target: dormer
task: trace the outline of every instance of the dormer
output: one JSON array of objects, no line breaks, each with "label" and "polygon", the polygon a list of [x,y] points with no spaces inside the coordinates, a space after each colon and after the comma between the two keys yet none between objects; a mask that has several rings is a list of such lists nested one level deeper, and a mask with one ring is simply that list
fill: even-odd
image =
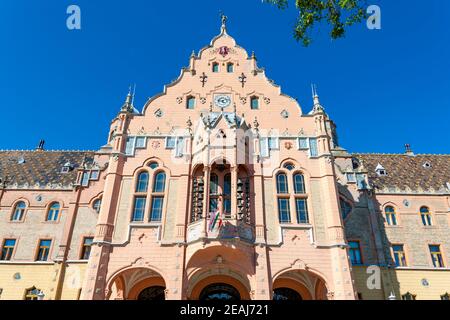
[{"label": "dormer", "polygon": [[67,173],[71,171],[72,169],[73,171],[73,166],[70,162],[66,162],[62,167],[61,169],[61,173]]},{"label": "dormer", "polygon": [[375,170],[376,174],[381,177],[382,176],[387,176],[387,172],[385,168],[379,163],[378,164]]}]

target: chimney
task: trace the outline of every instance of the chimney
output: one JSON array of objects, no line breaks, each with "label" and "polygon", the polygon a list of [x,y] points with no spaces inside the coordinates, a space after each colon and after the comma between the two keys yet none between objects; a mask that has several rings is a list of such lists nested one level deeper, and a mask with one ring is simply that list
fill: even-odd
[{"label": "chimney", "polygon": [[412,151],[411,146],[410,144],[405,144],[405,154],[409,156],[414,156],[414,152]]},{"label": "chimney", "polygon": [[36,149],[36,151],[44,151],[44,148],[45,140],[40,140],[38,145]]}]

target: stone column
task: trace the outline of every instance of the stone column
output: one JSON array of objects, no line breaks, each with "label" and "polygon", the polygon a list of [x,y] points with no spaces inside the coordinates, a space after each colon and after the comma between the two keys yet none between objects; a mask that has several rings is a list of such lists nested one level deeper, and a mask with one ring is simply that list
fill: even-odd
[{"label": "stone column", "polygon": [[[253,183],[251,183],[250,191],[252,195],[253,202],[252,203],[254,215],[255,227],[255,257],[254,261],[255,265],[255,276],[256,282],[254,285],[254,296],[256,300],[270,300],[272,297],[272,282],[270,270],[269,259],[266,243],[266,226],[264,202],[263,193],[264,195],[264,179],[261,172],[255,172],[253,179]],[[262,168],[258,168],[257,169],[262,170]]]}]

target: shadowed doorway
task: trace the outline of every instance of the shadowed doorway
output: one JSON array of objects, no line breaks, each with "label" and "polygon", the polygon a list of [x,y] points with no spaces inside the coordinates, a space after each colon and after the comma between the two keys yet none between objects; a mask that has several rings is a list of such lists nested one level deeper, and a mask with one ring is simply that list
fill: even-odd
[{"label": "shadowed doorway", "polygon": [[200,292],[199,300],[204,301],[214,301],[218,300],[227,301],[237,301],[241,299],[240,295],[237,289],[230,285],[222,283],[216,283],[207,286]]},{"label": "shadowed doorway", "polygon": [[165,287],[159,286],[152,286],[141,291],[137,299],[138,300],[165,300]]}]

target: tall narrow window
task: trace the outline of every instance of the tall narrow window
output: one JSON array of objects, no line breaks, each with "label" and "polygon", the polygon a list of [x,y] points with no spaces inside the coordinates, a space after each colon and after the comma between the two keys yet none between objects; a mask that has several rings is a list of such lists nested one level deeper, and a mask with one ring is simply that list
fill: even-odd
[{"label": "tall narrow window", "polygon": [[277,193],[280,194],[287,194],[288,192],[288,183],[286,174],[282,173],[281,173],[276,176],[277,183]]},{"label": "tall narrow window", "polygon": [[132,221],[136,222],[143,221],[144,217],[145,207],[146,201],[146,197],[144,196],[137,196],[136,198],[135,196],[133,211]]},{"label": "tall narrow window", "polygon": [[421,219],[424,226],[431,226],[432,224],[432,219],[431,214],[428,207],[421,207],[420,210]]},{"label": "tall narrow window", "polygon": [[13,252],[15,247],[16,241],[15,239],[5,239],[3,244],[1,253],[0,260],[4,261],[8,261],[11,260]]},{"label": "tall narrow window", "polygon": [[255,110],[258,109],[259,109],[259,98],[257,97],[251,97],[251,109]]},{"label": "tall narrow window", "polygon": [[229,73],[233,73],[234,71],[234,64],[232,63],[228,63],[227,66],[227,72]]},{"label": "tall narrow window", "polygon": [[60,204],[58,203],[53,203],[49,208],[47,213],[47,217],[46,220],[49,221],[57,221],[59,217],[60,209]]},{"label": "tall narrow window", "polygon": [[138,177],[136,185],[136,192],[143,192],[141,193],[147,192],[148,186],[149,176],[148,172],[144,171],[139,174]]},{"label": "tall narrow window", "polygon": [[190,96],[190,97],[187,98],[186,107],[188,109],[194,109],[195,107],[196,102],[195,97]]},{"label": "tall narrow window", "polygon": [[296,194],[305,194],[305,189],[304,176],[301,174],[298,173],[294,175],[294,190]]},{"label": "tall narrow window", "polygon": [[387,206],[385,209],[386,223],[389,225],[393,226],[397,225],[397,219],[396,215],[395,208],[391,206]]},{"label": "tall narrow window", "polygon": [[278,203],[279,219],[280,223],[289,223],[291,222],[290,215],[290,210],[289,199],[287,198],[280,198],[278,199]]},{"label": "tall narrow window", "polygon": [[309,223],[307,200],[305,199],[300,199],[298,198],[294,201],[296,201],[296,207],[297,219],[298,223],[304,223],[302,224]]},{"label": "tall narrow window", "polygon": [[215,63],[212,64],[212,72],[216,73],[219,72],[219,64],[215,62]]},{"label": "tall narrow window", "polygon": [[231,215],[231,174],[226,174],[224,177],[224,181],[223,200],[223,210],[225,217],[229,218]]},{"label": "tall narrow window", "polygon": [[51,240],[40,240],[39,243],[38,251],[36,257],[36,261],[47,261],[51,245]]},{"label": "tall narrow window", "polygon": [[151,212],[150,217],[150,221],[153,222],[157,222],[161,221],[162,217],[163,201],[163,197],[159,196],[154,196],[152,199]]},{"label": "tall narrow window", "polygon": [[96,213],[100,213],[100,212],[102,201],[101,197],[100,199],[96,199],[93,203],[93,209],[94,209]]},{"label": "tall narrow window", "polygon": [[22,221],[26,209],[26,205],[25,202],[21,201],[16,204],[13,214],[11,218],[12,221]]},{"label": "tall narrow window", "polygon": [[156,174],[153,187],[153,192],[159,193],[163,193],[165,189],[165,182],[166,176],[164,172],[160,172]]},{"label": "tall narrow window", "polygon": [[83,242],[81,254],[81,260],[88,260],[91,252],[91,249],[94,237],[85,237],[83,240]]},{"label": "tall narrow window", "polygon": [[268,157],[269,155],[269,149],[268,138],[261,138],[260,141],[260,153],[261,157]]},{"label": "tall narrow window", "polygon": [[311,138],[309,139],[310,151],[310,156],[313,157],[317,157],[318,155],[318,148],[317,139],[315,138]]},{"label": "tall narrow window", "polygon": [[164,199],[164,195],[166,179],[166,174],[162,171],[155,174],[153,184],[150,216],[150,222],[159,222],[162,220],[162,216]]},{"label": "tall narrow window", "polygon": [[135,147],[135,137],[127,137],[126,141],[125,152],[126,155],[134,155]]},{"label": "tall narrow window", "polygon": [[349,254],[352,265],[361,265],[362,263],[362,259],[361,254],[360,245],[359,241],[349,241]]},{"label": "tall narrow window", "polygon": [[219,209],[218,201],[219,199],[219,176],[214,173],[213,172],[210,176],[210,192],[209,211],[210,213],[215,212]]},{"label": "tall narrow window", "polygon": [[398,245],[393,245],[392,247],[395,263],[397,267],[403,267],[407,266],[406,258],[404,250],[404,246],[401,244],[396,244]]},{"label": "tall narrow window", "polygon": [[433,265],[436,268],[444,268],[445,266],[441,250],[440,245],[429,245],[429,248]]}]

